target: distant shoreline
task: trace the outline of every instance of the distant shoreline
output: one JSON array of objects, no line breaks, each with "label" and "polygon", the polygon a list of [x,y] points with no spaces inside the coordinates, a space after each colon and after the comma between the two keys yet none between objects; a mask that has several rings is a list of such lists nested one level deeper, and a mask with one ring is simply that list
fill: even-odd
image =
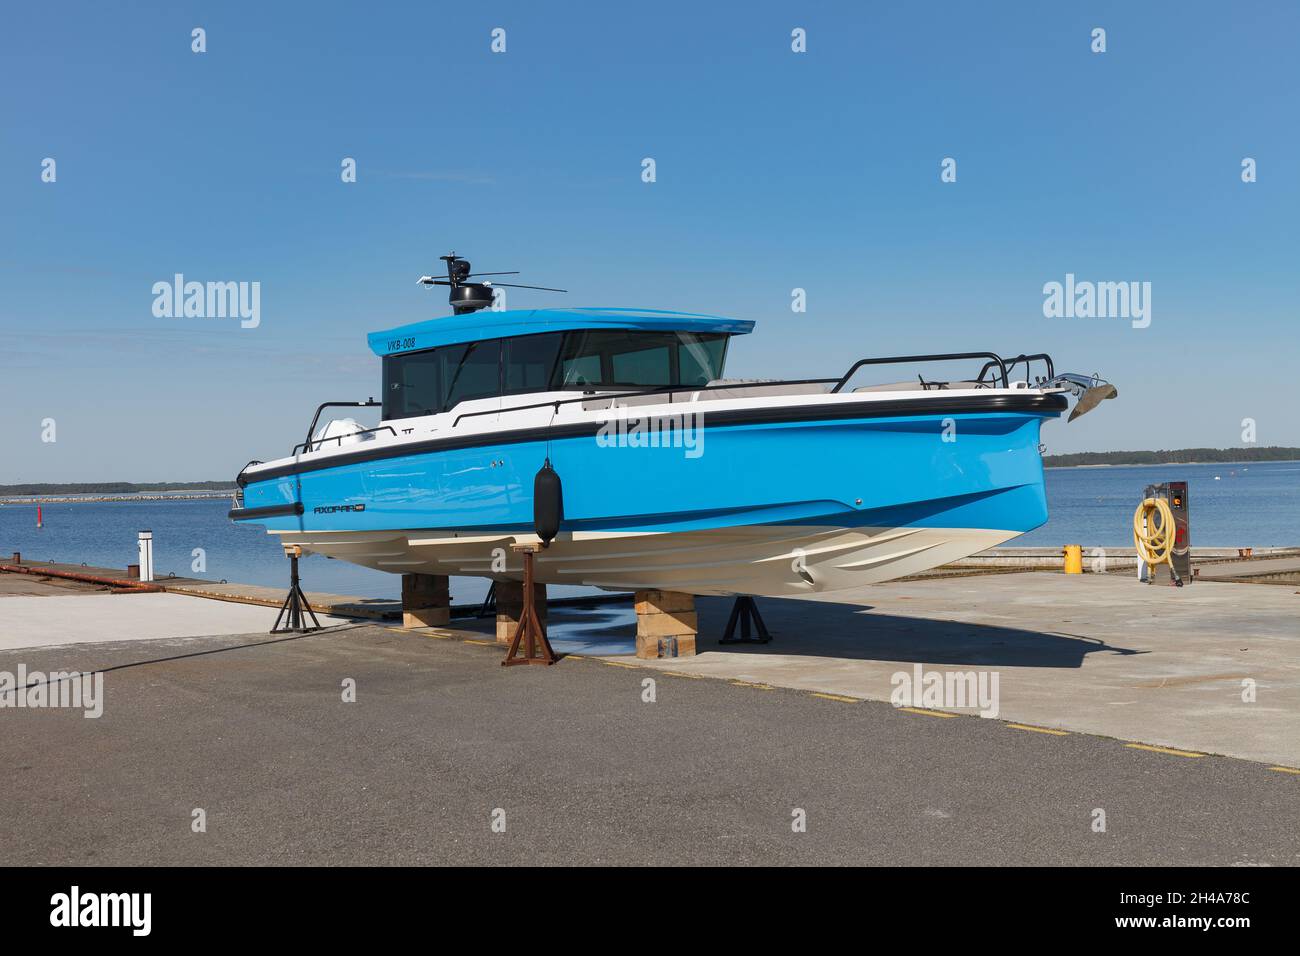
[{"label": "distant shoreline", "polygon": [[1052,470],[1083,469],[1097,469],[1123,467],[1178,467],[1190,465],[1220,465],[1226,467],[1241,467],[1269,463],[1300,463],[1300,458],[1295,459],[1275,459],[1236,461],[1178,461],[1156,462],[1128,462],[1073,464],[1044,464],[1045,469]]},{"label": "distant shoreline", "polygon": [[221,481],[132,482],[112,481],[86,482],[34,482],[0,485],[0,504],[15,504],[69,502],[170,500],[201,499],[230,496],[236,488],[229,478]]},{"label": "distant shoreline", "polygon": [[1300,448],[1284,446],[1265,446],[1248,448],[1188,448],[1141,451],[1085,452],[1044,456],[1044,465],[1049,468],[1074,467],[1135,466],[1155,466],[1205,464],[1234,465],[1246,465],[1265,462],[1300,462]]},{"label": "distant shoreline", "polygon": [[58,494],[15,496],[0,497],[0,505],[40,505],[62,503],[87,503],[133,501],[205,500],[229,498],[235,489],[165,493],[76,494]]}]

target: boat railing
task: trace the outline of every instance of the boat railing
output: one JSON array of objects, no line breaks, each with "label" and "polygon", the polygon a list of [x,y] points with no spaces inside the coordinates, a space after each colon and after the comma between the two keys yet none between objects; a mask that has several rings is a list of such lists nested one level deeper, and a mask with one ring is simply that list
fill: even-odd
[{"label": "boat railing", "polygon": [[[1010,387],[1009,373],[1021,364],[1025,366],[1026,382],[1030,376],[1030,367],[1033,362],[1043,362],[1047,371],[1046,382],[1055,377],[1052,359],[1046,353],[1022,354],[1007,360],[992,352],[966,352],[868,358],[858,360],[839,378],[776,380],[756,382],[727,382],[710,385],[643,388],[611,393],[588,392],[578,397],[461,413],[452,422],[453,429],[467,418],[552,407],[557,413],[562,406],[598,401],[611,401],[611,409],[621,399],[666,395],[671,405],[677,394],[697,395],[702,392],[718,392],[748,387],[829,386],[828,394],[840,393],[858,371],[867,366],[945,362],[985,358],[985,364],[973,383],[975,387]],[[383,404],[372,399],[362,402],[324,402],[317,407],[305,441],[294,446],[291,457],[316,450],[332,440],[341,446],[344,439],[387,432],[397,439],[398,433],[392,426],[384,425],[345,434],[316,439],[312,437],[324,409],[334,407],[374,407]],[[919,384],[922,389],[946,388],[947,382],[928,382],[922,377]],[[240,472],[236,480],[241,482],[246,469],[262,462],[251,461]],[[986,381],[986,375],[995,370],[993,377]]]},{"label": "boat railing", "polygon": [[[992,352],[967,352],[869,358],[859,359],[829,392],[838,394],[859,370],[870,365],[912,364],[955,361],[984,358],[988,360],[977,382],[982,383],[984,372],[991,367],[998,368],[1003,388],[1009,387],[1007,365],[1001,357]],[[922,378],[920,382],[922,389],[927,388],[944,383],[928,383]]]},{"label": "boat railing", "polygon": [[[1050,381],[1055,377],[1054,365],[1050,356],[1045,353],[1037,353],[1029,355],[1022,354],[1005,361],[1005,370],[1007,374],[1012,373],[1017,365],[1024,364],[1025,368],[1025,381],[1030,381],[1031,375],[1031,366],[1033,362],[1040,361],[1044,363],[1047,375],[1039,380],[1043,382]],[[994,363],[990,361],[982,369],[976,381],[983,382],[986,374],[994,367]]]},{"label": "boat railing", "polygon": [[298,454],[316,450],[326,442],[337,441],[342,446],[342,439],[387,431],[397,438],[397,432],[390,426],[384,425],[336,436],[317,439],[312,437],[316,430],[322,412],[327,408],[338,407],[359,408],[380,406],[382,403],[370,398],[364,402],[354,401],[331,401],[321,403],[316,409],[304,442],[295,445],[290,455],[295,458]]},{"label": "boat railing", "polygon": [[[976,380],[977,387],[995,387],[1000,380],[1002,388],[1009,388],[1009,369],[1019,363],[1040,360],[1045,361],[1051,378],[1052,362],[1046,354],[1020,355],[1008,362],[993,352],[966,352],[872,358],[862,359],[855,363],[846,374],[838,378],[822,379],[776,380],[751,383],[727,383],[699,386],[672,386],[640,389],[614,393],[588,393],[576,398],[557,399],[496,409],[489,409],[462,413],[455,418],[452,424],[453,429],[467,418],[552,407],[557,412],[563,406],[575,403],[645,397],[657,395],[667,395],[670,405],[674,400],[674,395],[680,393],[694,394],[753,386],[832,385],[828,393],[839,393],[859,370],[869,365],[930,363],[977,359],[987,359],[986,364]],[[991,368],[998,371],[990,382],[984,382],[984,377]],[[943,383],[928,383],[921,379],[921,388],[926,389]]]},{"label": "boat railing", "polygon": [[[237,475],[236,478],[237,485],[242,489],[242,482],[245,472],[250,468],[254,466],[263,464],[265,463],[261,460],[254,459],[245,464],[240,470]],[[242,503],[242,494],[240,499]]]},{"label": "boat railing", "polygon": [[291,457],[296,457],[300,452],[305,454],[311,451],[315,451],[326,442],[336,441],[341,447],[343,439],[354,438],[386,431],[396,438],[398,433],[392,426],[381,425],[374,428],[365,429],[340,435],[314,439],[295,445],[291,453]]},{"label": "boat railing", "polygon": [[[382,403],[370,398],[366,402],[348,401],[333,401],[321,403],[316,410],[306,435],[306,441],[302,444],[309,445],[313,442],[313,438],[320,416],[324,409],[332,407],[351,407],[356,408],[380,406]],[[295,454],[297,449],[295,445]]]},{"label": "boat railing", "polygon": [[465,418],[550,407],[554,407],[557,411],[561,406],[578,403],[660,395],[668,395],[670,405],[676,393],[695,393],[736,388],[757,385],[824,385],[834,383],[838,379],[806,379],[800,380],[766,381],[759,383],[728,383],[698,386],[673,386],[658,388],[649,388],[612,393],[602,393],[588,392],[579,397],[566,399],[558,399],[500,409],[491,409],[462,413],[453,422],[453,429]]}]

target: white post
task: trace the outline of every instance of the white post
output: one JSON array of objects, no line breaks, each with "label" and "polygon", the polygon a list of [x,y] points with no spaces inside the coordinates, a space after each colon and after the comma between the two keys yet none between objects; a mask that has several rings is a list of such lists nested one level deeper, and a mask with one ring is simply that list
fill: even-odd
[{"label": "white post", "polygon": [[149,582],[154,580],[153,555],[153,547],[152,532],[147,530],[138,533],[138,546],[139,554],[138,561],[140,572],[139,581],[144,582]]}]

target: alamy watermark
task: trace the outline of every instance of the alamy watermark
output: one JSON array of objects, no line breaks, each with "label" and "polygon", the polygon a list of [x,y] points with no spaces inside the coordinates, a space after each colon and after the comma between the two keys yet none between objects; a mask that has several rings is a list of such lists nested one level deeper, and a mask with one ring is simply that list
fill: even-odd
[{"label": "alamy watermark", "polygon": [[605,448],[669,448],[682,449],[687,459],[698,458],[704,453],[704,416],[702,412],[686,412],[663,415],[633,415],[625,408],[609,409],[596,436],[597,446]]},{"label": "alamy watermark", "polygon": [[1151,322],[1151,281],[1110,282],[1076,281],[1074,273],[1067,273],[1064,283],[1053,281],[1045,283],[1042,290],[1044,296],[1043,315],[1049,318],[1131,318],[1133,328],[1147,328]]},{"label": "alamy watermark", "polygon": [[136,937],[148,936],[151,931],[151,913],[152,893],[146,892],[98,893],[81,891],[78,885],[72,885],[68,893],[56,893],[50,899],[51,911],[49,919],[50,925],[57,928],[96,927],[116,927],[129,928]]},{"label": "alamy watermark", "polygon": [[73,671],[29,672],[25,664],[19,664],[16,673],[0,669],[0,708],[43,709],[82,709],[86,718],[99,718],[103,712],[103,672],[84,673]]},{"label": "alamy watermark", "polygon": [[933,709],[976,709],[981,717],[996,718],[1000,712],[999,683],[999,671],[927,671],[917,662],[911,672],[899,671],[892,674],[890,703],[894,706]]},{"label": "alamy watermark", "polygon": [[176,273],[172,282],[159,281],[152,285],[154,300],[151,313],[159,318],[239,318],[241,328],[257,328],[260,324],[260,281],[220,282],[208,282],[186,281],[183,274]]}]

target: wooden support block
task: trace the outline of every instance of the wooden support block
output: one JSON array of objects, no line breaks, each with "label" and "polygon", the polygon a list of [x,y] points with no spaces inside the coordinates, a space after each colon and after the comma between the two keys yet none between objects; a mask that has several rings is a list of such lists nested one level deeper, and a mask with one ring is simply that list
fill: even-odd
[{"label": "wooden support block", "polygon": [[[496,643],[509,644],[512,640],[521,616],[523,603],[523,583],[518,581],[496,581]],[[547,618],[547,601],[545,584],[536,583],[534,587],[535,610],[544,630]]]},{"label": "wooden support block", "polygon": [[677,611],[654,614],[637,614],[637,633],[650,637],[673,636],[698,633],[698,618],[696,611]]},{"label": "wooden support block", "polygon": [[636,657],[644,659],[668,657],[694,656],[696,652],[696,638],[698,631],[698,618],[694,605],[694,595],[677,592],[652,590],[636,592],[635,601],[637,616]]},{"label": "wooden support block", "polygon": [[637,614],[646,614],[670,611],[695,611],[695,596],[687,593],[656,590],[635,591],[635,602]]},{"label": "wooden support block", "polygon": [[449,578],[445,575],[413,574],[402,574],[402,594],[403,626],[408,627],[448,627],[450,622]]}]

